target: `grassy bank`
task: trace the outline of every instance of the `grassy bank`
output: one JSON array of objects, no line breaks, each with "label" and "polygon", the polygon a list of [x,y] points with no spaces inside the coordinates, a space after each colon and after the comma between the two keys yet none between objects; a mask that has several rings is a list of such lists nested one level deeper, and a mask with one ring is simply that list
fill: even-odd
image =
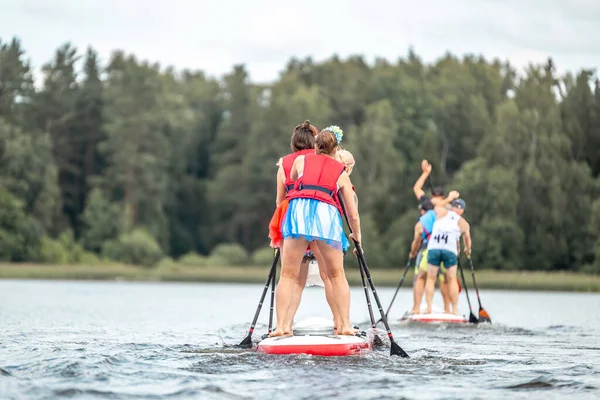
[{"label": "grassy bank", "polygon": [[[194,267],[175,265],[153,268],[146,268],[122,265],[102,265],[98,266],[78,265],[4,264],[0,264],[0,279],[46,279],[69,280],[106,280],[203,282],[264,283],[268,272],[268,267]],[[600,276],[596,276],[572,273],[500,271],[481,270],[476,272],[478,286],[483,289],[538,290],[550,290],[592,292],[600,292]],[[397,286],[403,269],[372,269],[373,281],[378,287],[389,286]],[[360,274],[356,268],[347,268],[347,275],[351,285],[360,286]],[[411,287],[413,274],[411,270],[407,275],[404,287]],[[472,286],[470,271],[465,270],[468,287]]]}]

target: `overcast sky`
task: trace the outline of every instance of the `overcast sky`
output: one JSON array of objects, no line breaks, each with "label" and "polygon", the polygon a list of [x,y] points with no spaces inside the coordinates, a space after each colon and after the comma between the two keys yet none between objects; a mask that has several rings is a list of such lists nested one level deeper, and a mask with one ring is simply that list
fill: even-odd
[{"label": "overcast sky", "polygon": [[543,62],[549,55],[554,58],[559,71],[576,71],[583,67],[600,69],[600,0],[430,0],[421,2],[398,0],[375,1],[371,0],[167,0],[0,0],[0,37],[4,42],[15,36],[20,38],[30,60],[36,68],[49,61],[58,46],[68,40],[83,51],[89,44],[99,52],[103,61],[107,60],[114,49],[123,49],[142,58],[181,68],[201,69],[212,75],[220,76],[237,63],[245,63],[253,81],[264,82],[276,79],[288,60],[293,56],[300,58],[311,56],[318,62],[336,53],[343,57],[353,54],[363,54],[369,62],[379,56],[392,61],[407,54],[410,45],[426,61],[433,61],[449,50],[454,54],[475,53],[509,60],[520,69],[530,62]]}]

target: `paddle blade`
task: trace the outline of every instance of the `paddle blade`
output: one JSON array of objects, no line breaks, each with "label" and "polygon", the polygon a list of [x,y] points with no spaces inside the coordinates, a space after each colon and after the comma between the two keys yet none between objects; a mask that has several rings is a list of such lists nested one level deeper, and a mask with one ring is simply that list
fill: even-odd
[{"label": "paddle blade", "polygon": [[479,321],[471,311],[469,319],[470,324],[471,323],[475,323],[475,324],[479,322]]},{"label": "paddle blade", "polygon": [[485,309],[481,308],[480,307],[479,314],[479,321],[480,323],[483,322],[491,323],[491,319],[489,316],[489,315]]},{"label": "paddle blade", "polygon": [[252,346],[251,332],[242,340],[242,342],[237,346],[247,348],[251,348]]},{"label": "paddle blade", "polygon": [[391,342],[390,355],[394,355],[403,357],[404,358],[410,357],[409,356],[396,342],[392,340]]}]

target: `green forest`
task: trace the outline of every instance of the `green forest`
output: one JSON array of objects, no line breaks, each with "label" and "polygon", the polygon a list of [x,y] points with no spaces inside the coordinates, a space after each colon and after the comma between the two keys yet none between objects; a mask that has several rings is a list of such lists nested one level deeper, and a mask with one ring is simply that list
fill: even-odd
[{"label": "green forest", "polygon": [[[595,70],[585,69],[559,76],[552,60],[520,70],[503,60],[489,60],[476,55],[442,55],[433,63],[425,63],[411,48],[397,60],[378,59],[370,63],[358,55],[343,59],[335,55],[321,63],[310,59],[292,59],[282,66],[278,80],[268,84],[253,84],[244,65],[236,65],[222,77],[212,77],[199,70],[177,70],[117,50],[105,61],[91,48],[80,50],[67,43],[58,48],[36,79],[24,45],[17,38],[0,41],[0,259],[6,262],[78,264],[127,263],[151,267],[167,260],[183,260],[201,266],[269,264],[274,252],[268,246],[268,224],[275,207],[277,160],[290,151],[290,137],[294,126],[309,118],[318,128],[336,124],[344,130],[343,147],[352,152],[357,162],[351,177],[358,195],[364,247],[370,266],[394,268],[405,264],[419,210],[412,188],[419,175],[422,158],[433,163],[432,183],[458,190],[468,206],[464,215],[471,225],[474,263],[481,269],[569,270],[600,274],[600,85]],[[350,251],[345,258],[349,266],[356,262]]]}]

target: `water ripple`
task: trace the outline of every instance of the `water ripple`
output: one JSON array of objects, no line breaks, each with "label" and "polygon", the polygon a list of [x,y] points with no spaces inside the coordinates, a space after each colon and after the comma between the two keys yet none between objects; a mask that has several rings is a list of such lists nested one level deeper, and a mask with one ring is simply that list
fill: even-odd
[{"label": "water ripple", "polygon": [[[427,399],[584,398],[600,398],[600,363],[599,350],[600,322],[577,314],[581,301],[576,295],[559,296],[564,312],[556,314],[546,305],[548,294],[491,293],[485,302],[496,307],[493,325],[469,326],[399,324],[397,319],[391,321],[394,338],[411,356],[407,359],[389,356],[389,342],[386,337],[384,348],[362,356],[342,357],[319,357],[307,355],[267,355],[236,346],[247,333],[249,316],[253,315],[260,286],[253,285],[202,285],[18,282],[8,285],[0,281],[0,318],[3,322],[0,344],[0,389],[2,399],[217,399],[252,399],[261,397],[283,399],[343,398],[348,399]],[[310,297],[316,292],[307,291],[301,306],[319,310],[320,303]],[[265,315],[256,326],[253,342],[258,342],[267,325]],[[358,307],[353,319],[366,329],[364,309]],[[600,296],[587,296],[584,301],[594,309],[600,308]],[[410,302],[410,292],[401,293],[398,301]],[[353,290],[353,298],[360,298],[362,289]],[[525,313],[526,308],[538,308],[538,313]],[[382,290],[379,296],[390,296],[394,293]],[[71,290],[84,284],[86,291]],[[525,307],[525,298],[532,302]]]}]

